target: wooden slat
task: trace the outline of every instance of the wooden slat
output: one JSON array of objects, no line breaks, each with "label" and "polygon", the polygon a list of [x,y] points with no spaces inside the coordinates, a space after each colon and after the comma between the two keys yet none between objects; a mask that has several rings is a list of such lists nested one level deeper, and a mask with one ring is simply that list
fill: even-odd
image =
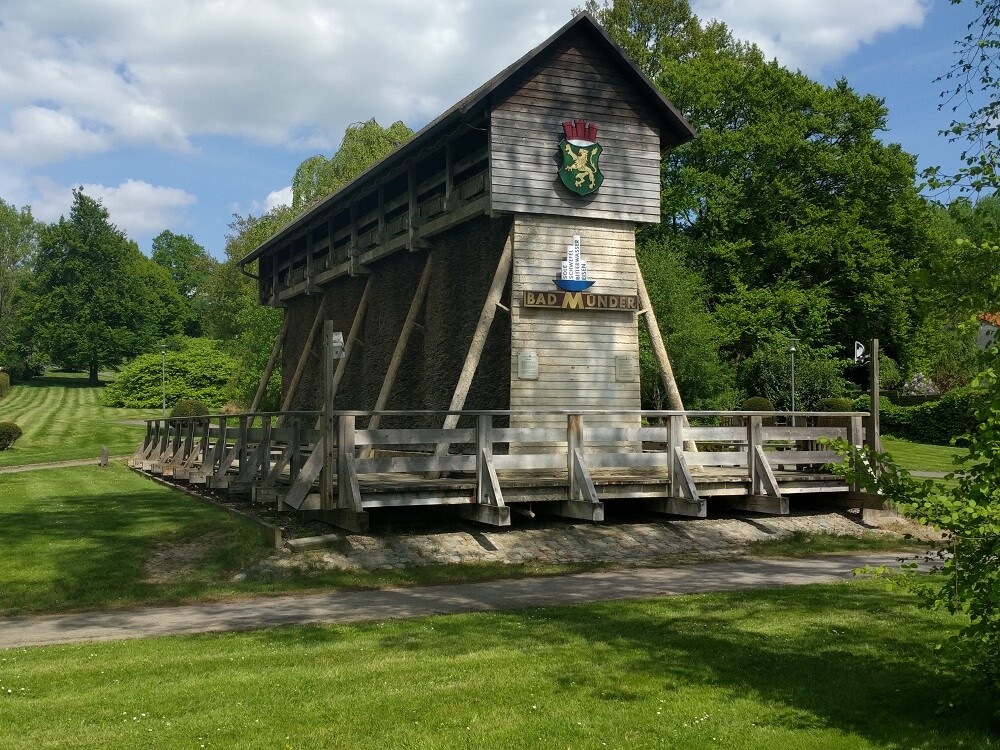
[{"label": "wooden slat", "polygon": [[701,451],[697,453],[685,451],[684,457],[688,464],[694,466],[746,466],[748,460],[747,453],[743,452],[717,452]]},{"label": "wooden slat", "polygon": [[764,451],[771,466],[784,465],[840,463],[842,459],[836,451],[805,451],[792,450],[788,451]]},{"label": "wooden slat", "polygon": [[428,445],[442,442],[457,443],[470,443],[475,442],[475,432],[472,428],[453,429],[395,429],[357,430],[355,441],[357,446],[368,445]]},{"label": "wooden slat", "polygon": [[389,473],[406,473],[419,474],[431,472],[466,471],[473,472],[475,468],[475,456],[469,455],[456,455],[434,456],[420,456],[360,458],[355,461],[356,470],[359,475]]}]

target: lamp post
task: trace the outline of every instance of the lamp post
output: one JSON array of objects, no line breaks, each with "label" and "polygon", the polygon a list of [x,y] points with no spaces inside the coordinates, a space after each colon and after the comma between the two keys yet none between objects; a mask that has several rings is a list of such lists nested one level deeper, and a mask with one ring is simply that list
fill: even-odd
[{"label": "lamp post", "polygon": [[162,396],[162,410],[164,418],[166,417],[166,402],[165,369],[165,360],[166,346],[165,343],[161,345],[161,374]]},{"label": "lamp post", "polygon": [[791,410],[792,414],[791,418],[793,428],[796,423],[795,415],[796,405],[795,400],[796,396],[795,389],[795,365],[796,343],[799,339],[793,337],[790,341],[790,346],[789,351],[791,359],[791,376],[790,380],[791,390]]}]

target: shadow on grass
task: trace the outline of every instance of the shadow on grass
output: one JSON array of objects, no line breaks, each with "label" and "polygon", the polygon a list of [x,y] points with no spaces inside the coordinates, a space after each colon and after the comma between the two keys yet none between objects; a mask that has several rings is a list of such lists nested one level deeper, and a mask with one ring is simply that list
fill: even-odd
[{"label": "shadow on grass", "polygon": [[[890,748],[997,746],[984,739],[989,727],[989,706],[954,707],[941,714],[942,701],[957,687],[956,666],[931,647],[953,628],[942,616],[917,609],[911,596],[887,592],[876,584],[796,587],[670,599],[540,609],[470,618],[434,618],[432,631],[385,633],[379,642],[383,648],[417,652],[427,649],[457,657],[503,641],[530,640],[525,652],[539,655],[536,667],[565,690],[585,691],[593,702],[627,702],[662,697],[685,686],[706,686],[722,690],[734,700],[749,696],[772,709],[755,726],[796,727],[830,727]],[[330,635],[317,627],[297,636],[322,640]]]},{"label": "shadow on grass", "polygon": [[[153,600],[170,602],[204,590],[206,584],[230,574],[253,555],[265,551],[256,530],[237,519],[158,489],[138,490],[130,486],[120,491],[81,490],[80,494],[68,494],[62,493],[5,511],[0,529],[0,548],[4,549],[5,562],[0,562],[3,584],[0,588],[0,610],[8,613],[82,610],[126,605]],[[178,544],[212,534],[213,544],[189,566],[178,560],[179,575],[168,581],[150,582],[146,566],[152,550],[164,545]],[[87,472],[79,472],[81,482],[93,481]]]}]

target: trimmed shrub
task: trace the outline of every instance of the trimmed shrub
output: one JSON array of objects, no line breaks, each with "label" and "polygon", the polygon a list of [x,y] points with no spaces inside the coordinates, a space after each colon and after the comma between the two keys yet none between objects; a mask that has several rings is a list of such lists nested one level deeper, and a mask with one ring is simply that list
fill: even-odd
[{"label": "trimmed shrub", "polygon": [[853,411],[853,403],[851,399],[844,397],[832,397],[828,398],[820,399],[816,406],[816,411],[827,412],[844,412]]},{"label": "trimmed shrub", "polygon": [[[181,343],[182,349],[167,352],[165,356],[166,376],[166,400],[168,404],[187,399],[200,401],[212,410],[219,410],[226,402],[225,390],[234,368],[231,356],[220,350],[217,342],[205,339],[187,339]],[[116,380],[104,389],[104,401],[107,406],[135,408],[160,408],[163,397],[163,379],[161,354],[157,352],[139,356],[121,370]]]},{"label": "trimmed shrub", "polygon": [[194,399],[182,399],[175,404],[169,415],[171,418],[180,417],[189,417],[206,416],[210,414],[209,408],[203,403]]},{"label": "trimmed shrub", "polygon": [[[775,411],[775,406],[768,398],[756,396],[748,398],[744,401],[740,408],[741,411]],[[769,426],[775,425],[775,417],[763,417],[762,424]]]},{"label": "trimmed shrub", "polygon": [[744,401],[740,408],[743,411],[775,411],[775,407],[773,403],[770,399],[763,397],[756,396],[748,398]]},{"label": "trimmed shrub", "polygon": [[0,451],[10,448],[23,433],[20,427],[15,422],[0,422]]},{"label": "trimmed shrub", "polygon": [[[882,433],[914,442],[929,444],[949,445],[953,438],[972,432],[978,425],[974,412],[982,398],[982,392],[971,388],[963,388],[950,391],[938,400],[914,406],[896,406],[884,397],[880,398],[880,425]],[[855,410],[870,411],[870,396],[864,395],[854,401]]]},{"label": "trimmed shrub", "polygon": [[11,386],[10,375],[6,372],[0,372],[0,397],[3,397],[9,390]]}]

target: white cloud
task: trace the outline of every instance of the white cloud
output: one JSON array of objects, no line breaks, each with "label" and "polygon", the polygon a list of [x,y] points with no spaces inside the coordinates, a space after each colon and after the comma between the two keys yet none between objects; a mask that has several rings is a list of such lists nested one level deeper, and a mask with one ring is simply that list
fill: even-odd
[{"label": "white cloud", "polygon": [[713,18],[724,21],[736,37],[754,42],[770,57],[775,57],[785,66],[815,74],[857,50],[860,45],[872,43],[879,35],[905,27],[920,27],[931,7],[931,0],[768,0],[692,0],[692,8],[703,21]]},{"label": "white cloud", "polygon": [[182,211],[196,202],[196,197],[181,189],[170,187],[152,185],[138,180],[128,180],[117,186],[107,186],[99,184],[89,184],[66,186],[57,184],[47,179],[39,179],[34,186],[38,199],[32,205],[35,218],[48,222],[55,222],[62,216],[68,216],[72,202],[72,191],[80,186],[86,195],[99,200],[109,212],[111,222],[133,239],[138,239],[182,223]]},{"label": "white cloud", "polygon": [[[91,131],[105,135],[101,142],[76,137],[75,153],[100,151],[111,141],[118,145],[148,145],[177,149],[189,149],[192,136],[229,135],[271,143],[307,142],[327,151],[335,148],[346,125],[363,117],[414,122],[431,118],[570,19],[573,0],[509,0],[500,4],[453,0],[368,0],[362,4],[321,0],[236,0],[208,3],[198,0],[95,0],[91,2],[3,3],[0,44],[0,123],[14,111],[44,103],[84,133]],[[8,150],[31,141],[23,130],[10,127],[4,135]]]},{"label": "white cloud", "polygon": [[263,211],[269,211],[280,206],[287,206],[292,204],[292,186],[290,185],[278,190],[270,192],[266,197],[263,203]]}]

